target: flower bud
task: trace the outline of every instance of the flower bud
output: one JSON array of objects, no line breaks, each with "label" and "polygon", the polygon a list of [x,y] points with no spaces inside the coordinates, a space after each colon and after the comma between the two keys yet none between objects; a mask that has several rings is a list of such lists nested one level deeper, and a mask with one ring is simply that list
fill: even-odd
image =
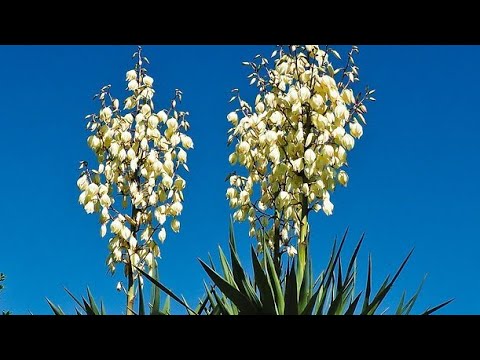
[{"label": "flower bud", "polygon": [[229,161],[231,165],[234,165],[237,161],[237,157],[236,153],[233,153],[229,155]]},{"label": "flower bud", "polygon": [[345,171],[341,170],[338,175],[338,180],[340,184],[346,187],[349,179],[348,175]]},{"label": "flower bud", "polygon": [[179,232],[180,228],[180,224],[179,220],[176,219],[172,219],[171,223],[171,227],[174,232],[177,233]]}]

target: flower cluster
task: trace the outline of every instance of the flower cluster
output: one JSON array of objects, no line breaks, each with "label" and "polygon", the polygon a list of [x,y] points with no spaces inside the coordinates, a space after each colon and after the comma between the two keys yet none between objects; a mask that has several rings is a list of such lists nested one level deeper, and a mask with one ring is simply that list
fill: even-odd
[{"label": "flower cluster", "polygon": [[[326,215],[332,215],[334,207],[330,197],[337,184],[347,186],[348,174],[343,168],[347,163],[347,154],[354,148],[355,140],[361,138],[363,131],[361,123],[365,123],[365,100],[375,100],[370,96],[374,90],[367,90],[363,97],[355,95],[351,87],[358,79],[358,68],[354,65],[353,54],[359,51],[355,46],[348,54],[346,67],[335,69],[330,56],[340,58],[338,52],[327,47],[323,49],[316,45],[294,45],[286,47],[279,45],[272,55],[274,62],[273,69],[269,68],[267,59],[257,55],[256,61],[243,63],[253,69],[250,84],[256,83],[259,90],[253,107],[241,98],[236,88],[231,101],[238,99],[241,108],[228,114],[227,118],[233,127],[229,130],[229,144],[235,141],[235,149],[228,158],[232,165],[239,164],[247,170],[245,177],[235,173],[229,177],[230,183],[226,195],[231,207],[236,209],[234,219],[238,221],[249,220],[251,237],[259,231],[266,231],[270,239],[275,239],[291,257],[297,253],[290,240],[299,236],[302,217],[306,212],[323,210]],[[254,195],[256,183],[259,187],[259,196]]]},{"label": "flower cluster", "polygon": [[185,181],[179,174],[179,168],[183,167],[188,172],[186,150],[193,148],[192,139],[184,133],[190,128],[187,120],[188,112],[177,111],[177,102],[181,102],[182,92],[176,89],[170,108],[155,111],[153,100],[155,92],[153,88],[154,80],[147,73],[143,63],[149,60],[142,56],[141,49],[134,56],[139,57],[134,69],[126,73],[127,88],[131,95],[125,100],[123,112],[120,108],[119,100],[112,97],[110,93],[110,86],[104,86],[97,96],[102,104],[98,114],[88,115],[87,129],[92,132],[87,141],[88,145],[95,153],[98,164],[97,168],[89,169],[86,162],[82,162],[81,168],[85,168],[78,179],[77,184],[81,192],[78,200],[87,213],[100,212],[101,234],[103,238],[110,229],[112,236],[109,240],[109,254],[107,260],[108,267],[113,273],[117,263],[127,263],[142,268],[147,266],[150,272],[157,266],[156,259],[160,254],[157,238],[162,244],[166,237],[167,218],[170,218],[170,227],[175,233],[180,231],[180,223],[178,218],[183,208]]}]

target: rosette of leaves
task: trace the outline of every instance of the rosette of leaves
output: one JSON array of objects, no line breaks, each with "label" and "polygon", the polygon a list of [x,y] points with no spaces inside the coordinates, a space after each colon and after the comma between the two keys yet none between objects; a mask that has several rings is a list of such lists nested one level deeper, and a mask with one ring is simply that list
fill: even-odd
[{"label": "rosette of leaves", "polygon": [[[393,276],[387,276],[377,291],[373,291],[373,272],[371,256],[368,260],[366,285],[358,292],[360,285],[357,280],[357,268],[358,254],[364,239],[363,234],[358,242],[345,269],[342,259],[342,251],[347,237],[348,229],[344,234],[339,244],[335,241],[326,267],[318,277],[313,276],[311,260],[308,256],[308,263],[303,276],[299,276],[299,264],[297,259],[292,259],[288,264],[286,273],[282,278],[277,275],[271,254],[267,251],[258,254],[251,246],[251,259],[254,273],[252,277],[248,275],[240,261],[236,246],[232,225],[230,225],[229,245],[230,259],[229,261],[220,247],[220,268],[216,268],[212,260],[208,264],[200,260],[202,266],[214,284],[205,290],[209,301],[205,308],[206,313],[215,315],[374,315],[385,310],[382,306],[413,252],[407,255]],[[397,315],[407,315],[411,313],[423,285],[423,280],[417,291],[409,298],[403,293],[394,312]],[[421,315],[429,315],[446,306],[453,299],[422,311]],[[261,241],[266,241],[266,237],[262,237]]]}]

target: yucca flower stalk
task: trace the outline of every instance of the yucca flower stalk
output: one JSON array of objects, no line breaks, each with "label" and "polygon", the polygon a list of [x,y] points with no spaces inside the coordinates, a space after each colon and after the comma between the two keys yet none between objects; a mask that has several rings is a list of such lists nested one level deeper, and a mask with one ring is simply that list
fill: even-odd
[{"label": "yucca flower stalk", "polygon": [[[367,88],[364,93],[357,93],[353,90],[359,80],[358,69],[353,59],[359,48],[352,46],[343,67],[335,67],[332,57],[340,60],[340,54],[328,46],[310,45],[278,45],[270,61],[258,54],[253,61],[243,63],[252,68],[250,85],[255,84],[259,89],[253,106],[241,98],[238,89],[234,89],[231,101],[238,100],[240,107],[228,114],[227,118],[232,125],[229,131],[228,144],[235,143],[235,148],[229,158],[230,163],[234,166],[238,163],[244,170],[242,174],[233,173],[229,176],[230,184],[226,194],[232,208],[236,209],[233,216],[235,221],[250,221],[250,235],[260,239],[261,234],[267,234],[268,240],[267,247],[272,251],[276,271],[280,276],[282,254],[299,257],[299,278],[302,278],[307,261],[309,224],[309,213],[321,210],[328,216],[332,215],[334,207],[330,197],[337,185],[347,186],[349,176],[345,170],[347,163],[347,153],[354,148],[355,140],[361,138],[363,131],[361,123],[365,124],[366,100],[376,100],[371,97],[374,91]],[[259,250],[264,251],[262,242],[258,241]]]},{"label": "yucca flower stalk", "polygon": [[99,99],[101,105],[99,113],[88,115],[87,129],[92,133],[86,141],[95,154],[98,165],[90,169],[86,161],[82,161],[80,166],[83,170],[77,182],[81,192],[79,201],[87,213],[99,213],[101,226],[100,233],[103,238],[110,229],[111,236],[108,245],[107,266],[113,274],[118,264],[124,264],[124,273],[127,279],[127,288],[119,283],[117,288],[125,291],[127,297],[126,314],[132,314],[135,300],[135,281],[138,280],[138,286],[143,286],[143,280],[136,268],[145,269],[153,276],[157,270],[157,260],[160,256],[159,243],[165,242],[167,231],[167,218],[169,218],[171,231],[179,233],[180,227],[179,217],[183,208],[185,181],[180,175],[182,168],[188,172],[186,150],[193,148],[193,141],[186,133],[190,126],[187,120],[189,113],[177,110],[177,105],[182,99],[182,92],[176,89],[169,108],[156,110],[153,100],[155,93],[153,87],[154,79],[148,75],[145,65],[149,60],[143,56],[141,46],[133,56],[136,60],[134,68],[126,73],[127,89],[130,93],[123,103],[125,108],[120,109],[120,101],[111,95],[111,85],[104,86],[95,97]]}]

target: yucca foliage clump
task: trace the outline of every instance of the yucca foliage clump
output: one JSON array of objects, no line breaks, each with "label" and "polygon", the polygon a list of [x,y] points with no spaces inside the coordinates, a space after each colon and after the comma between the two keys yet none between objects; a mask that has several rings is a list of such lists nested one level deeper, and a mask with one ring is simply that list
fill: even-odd
[{"label": "yucca foliage clump", "polygon": [[[219,248],[220,267],[216,268],[212,259],[209,265],[200,259],[201,264],[213,282],[213,286],[205,286],[208,302],[205,313],[215,315],[374,315],[387,310],[381,306],[410,258],[412,251],[407,255],[393,276],[387,276],[378,289],[374,291],[372,259],[368,257],[366,285],[358,284],[357,273],[358,254],[364,239],[363,234],[344,267],[342,250],[347,239],[348,229],[344,234],[340,242],[334,241],[328,262],[321,273],[315,277],[312,271],[312,261],[310,256],[303,276],[299,276],[299,265],[297,259],[293,259],[287,264],[284,276],[278,276],[271,254],[267,251],[259,253],[251,246],[251,260],[254,272],[253,276],[249,276],[240,262],[232,224],[230,228],[229,245],[230,260]],[[422,287],[423,281],[417,291],[409,298],[403,293],[394,312],[397,315],[407,315],[411,313]],[[431,314],[448,304],[451,300],[425,310],[421,314],[426,315]],[[267,241],[265,236],[261,241]]]}]

